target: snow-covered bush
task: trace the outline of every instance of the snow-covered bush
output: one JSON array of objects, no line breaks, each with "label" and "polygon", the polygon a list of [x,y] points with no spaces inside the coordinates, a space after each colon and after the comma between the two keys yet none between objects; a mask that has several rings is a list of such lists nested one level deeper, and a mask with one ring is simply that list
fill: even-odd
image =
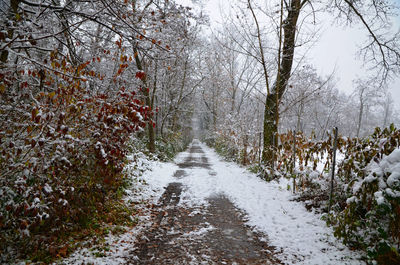
[{"label": "snow-covered bush", "polygon": [[[333,225],[336,236],[342,238],[346,244],[359,249],[365,250],[370,261],[375,260],[380,264],[396,264],[400,262],[399,250],[400,236],[400,131],[393,126],[385,129],[376,128],[374,133],[370,136],[365,138],[352,138],[338,137],[337,154],[340,158],[337,164],[337,170],[335,176],[331,216],[327,217],[328,224]],[[308,209],[314,208],[322,212],[327,212],[329,199],[333,142],[330,133],[325,141],[315,141],[297,133],[294,139],[294,134],[290,133],[280,135],[280,143],[275,174],[295,179],[296,191],[296,199],[304,201]],[[293,140],[296,139],[296,167],[293,169]]]},{"label": "snow-covered bush", "polygon": [[400,131],[392,127],[382,130],[377,128],[374,134],[367,138],[360,140],[355,144],[349,147],[344,161],[339,170],[340,177],[344,178],[347,184],[347,198],[345,208],[335,213],[333,221],[336,235],[344,239],[345,243],[367,251],[369,258],[376,260],[381,264],[396,264],[400,262],[399,248],[400,238]]},{"label": "snow-covered bush", "polygon": [[214,147],[217,153],[218,153],[222,156],[228,160],[233,161],[238,161],[239,163],[239,156],[238,149],[234,144],[233,146],[231,141],[225,137],[221,136],[217,137],[214,141]]},{"label": "snow-covered bush", "polygon": [[[142,129],[146,124],[148,130],[149,148],[154,139],[154,131],[158,131],[162,137],[170,128],[174,133],[181,132],[185,141],[171,141],[180,144],[186,141],[190,130],[190,113],[186,109],[191,103],[191,95],[198,84],[192,76],[194,68],[191,58],[197,34],[196,21],[202,21],[189,9],[168,0],[162,6],[152,1],[56,1],[45,0],[41,1],[13,1],[2,9],[3,14],[0,18],[0,235],[0,263],[4,261],[3,255],[15,260],[16,254],[11,252],[12,247],[31,257],[42,250],[56,256],[58,251],[50,251],[50,245],[69,231],[87,226],[91,218],[104,221],[103,215],[109,212],[108,205],[118,205],[124,178],[123,168],[127,152],[132,150],[129,145],[145,142],[146,134]],[[179,148],[162,142],[159,154],[170,156]],[[161,137],[167,141],[171,138]]]},{"label": "snow-covered bush", "polygon": [[178,133],[172,133],[167,137],[163,139],[164,138],[159,138],[156,142],[156,149],[155,156],[162,161],[168,161],[173,159],[177,153],[185,150],[189,144],[190,142],[186,140],[180,132],[176,132]]},{"label": "snow-covered bush", "polygon": [[[136,87],[126,88],[119,82],[113,82],[113,89],[108,91],[93,91],[88,84],[99,82],[101,77],[96,77],[88,70],[90,62],[76,68],[61,57],[54,54],[48,59],[54,70],[35,69],[32,65],[22,65],[21,70],[10,72],[2,72],[1,79],[4,90],[1,94],[0,132],[0,224],[2,231],[0,238],[2,250],[14,245],[23,252],[42,248],[45,243],[61,231],[70,230],[86,221],[88,215],[102,212],[103,204],[112,193],[119,188],[123,179],[123,162],[127,149],[127,142],[131,135],[145,125],[145,119],[151,114],[135,96]],[[43,87],[37,86],[41,82]]]}]

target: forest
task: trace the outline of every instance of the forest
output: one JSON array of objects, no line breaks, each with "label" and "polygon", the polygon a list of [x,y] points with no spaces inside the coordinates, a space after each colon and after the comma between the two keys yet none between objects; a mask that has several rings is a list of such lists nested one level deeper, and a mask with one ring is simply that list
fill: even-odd
[{"label": "forest", "polygon": [[[400,264],[400,108],[389,88],[400,72],[399,2],[389,0],[326,0],[276,0],[272,1],[240,0],[227,3],[229,10],[222,15],[223,23],[213,24],[205,8],[206,1],[150,0],[0,0],[0,261],[6,263],[22,260],[50,263],[75,251],[72,243],[65,247],[65,241],[81,241],[89,237],[108,233],[107,224],[134,226],[136,221],[131,218],[133,207],[122,200],[126,188],[135,186],[126,170],[127,165],[138,164],[140,159],[129,160],[132,154],[143,154],[146,160],[171,161],[180,152],[184,151],[195,138],[204,142],[226,160],[240,164],[266,182],[289,178],[288,187],[308,210],[321,213],[328,226],[333,227],[334,235],[350,248],[364,252],[364,261],[373,264]],[[365,66],[366,77],[355,77],[351,93],[343,92],[338,85],[339,75],[322,75],[306,54],[318,40],[318,24],[328,16],[341,26],[363,28],[366,40],[359,43],[359,58]],[[333,193],[329,196],[332,174],[335,179],[332,183]],[[141,175],[140,166],[131,166]]]}]

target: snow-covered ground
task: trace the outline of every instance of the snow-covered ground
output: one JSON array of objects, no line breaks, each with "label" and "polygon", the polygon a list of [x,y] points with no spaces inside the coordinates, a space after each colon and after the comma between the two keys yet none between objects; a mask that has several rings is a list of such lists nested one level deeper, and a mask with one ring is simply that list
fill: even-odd
[{"label": "snow-covered ground", "polygon": [[[173,163],[147,162],[143,160],[141,167],[152,169],[139,178],[134,191],[128,192],[127,201],[147,201],[151,203],[156,203],[167,185],[172,182],[181,182],[185,187],[181,197],[180,205],[194,207],[208,204],[207,199],[216,194],[223,194],[231,200],[236,206],[247,214],[248,224],[256,230],[267,235],[266,239],[270,245],[277,247],[278,256],[285,264],[363,264],[359,259],[361,255],[350,250],[334,238],[332,229],[326,226],[325,222],[321,220],[321,215],[315,214],[306,210],[302,203],[292,201],[293,195],[287,189],[288,182],[284,180],[267,183],[245,169],[233,163],[226,162],[207,146],[195,140],[193,144],[200,145],[205,153],[193,153],[183,152],[178,155]],[[138,226],[119,237],[110,235],[107,239],[109,249],[104,257],[96,257],[90,249],[82,249],[63,262],[65,264],[85,263],[102,264],[119,264],[123,263],[138,234],[149,226],[150,213],[143,207]],[[191,168],[185,168],[185,177],[178,179],[172,175],[179,169],[177,165],[190,155],[197,158],[206,157],[210,166],[206,168],[195,167]],[[204,229],[204,234],[209,230]]]},{"label": "snow-covered ground", "polygon": [[[190,168],[186,170],[188,176],[180,180],[187,188],[182,197],[181,203],[193,205],[200,204],[207,204],[206,199],[214,194],[225,194],[239,208],[246,212],[249,220],[248,224],[257,230],[267,234],[269,243],[282,251],[279,257],[284,263],[292,264],[364,264],[357,259],[361,257],[358,253],[351,251],[333,236],[333,230],[326,226],[325,222],[321,220],[321,216],[307,211],[301,202],[292,201],[293,195],[287,189],[288,181],[282,179],[279,183],[275,182],[267,183],[245,169],[233,163],[226,162],[211,149],[203,144],[199,143],[204,151],[210,165],[210,169],[198,168]],[[177,162],[189,154],[182,153],[177,158]],[[200,156],[203,154],[195,154]]]},{"label": "snow-covered ground", "polygon": [[[132,189],[125,190],[127,194],[124,199],[128,203],[133,201],[136,205],[136,210],[140,213],[132,218],[137,218],[138,225],[129,229],[121,235],[114,235],[111,233],[105,238],[105,242],[99,245],[81,248],[67,258],[59,261],[55,264],[87,264],[106,265],[127,264],[127,258],[134,258],[130,253],[138,236],[151,226],[151,209],[148,207],[152,204],[156,204],[160,196],[164,191],[163,187],[173,180],[172,175],[178,167],[172,163],[163,163],[156,161],[149,161],[143,154],[137,154],[134,158],[136,162],[128,165],[126,169],[132,178],[134,183]],[[138,176],[139,171],[145,172]],[[132,160],[133,156],[127,158]]]}]

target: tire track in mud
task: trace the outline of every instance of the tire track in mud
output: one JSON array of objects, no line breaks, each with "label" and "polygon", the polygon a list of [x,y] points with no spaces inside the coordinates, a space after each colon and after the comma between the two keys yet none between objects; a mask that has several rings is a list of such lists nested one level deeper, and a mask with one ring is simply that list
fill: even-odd
[{"label": "tire track in mud", "polygon": [[209,205],[189,208],[179,205],[181,193],[185,188],[178,180],[189,176],[185,169],[201,167],[210,170],[209,174],[214,174],[201,146],[193,142],[189,150],[189,154],[182,163],[178,164],[179,168],[174,175],[178,182],[169,183],[157,204],[152,209],[152,227],[139,237],[131,254],[133,258],[129,260],[128,264],[282,264],[275,256],[275,249],[262,239],[266,236],[256,233],[245,224],[245,214],[239,210],[223,195],[216,195],[208,199]]}]

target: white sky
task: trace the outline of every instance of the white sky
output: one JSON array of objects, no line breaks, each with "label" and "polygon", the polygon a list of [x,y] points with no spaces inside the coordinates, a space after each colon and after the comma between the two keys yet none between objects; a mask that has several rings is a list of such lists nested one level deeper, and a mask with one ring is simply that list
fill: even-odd
[{"label": "white sky", "polygon": [[[323,74],[329,74],[336,67],[336,76],[339,80],[337,85],[340,90],[350,94],[353,90],[353,86],[352,81],[357,78],[366,76],[366,70],[363,66],[362,60],[356,58],[356,54],[359,46],[363,44],[363,42],[366,38],[366,34],[365,30],[358,28],[354,28],[334,26],[329,22],[326,22],[324,33],[321,33],[321,38],[311,50],[309,56],[313,65]],[[400,109],[400,77],[398,77],[389,83],[389,89],[392,95],[398,109]]]},{"label": "white sky", "polygon": [[[363,69],[363,61],[355,59],[358,46],[361,45],[366,38],[366,32],[359,27],[358,29],[333,25],[328,18],[324,25],[324,29],[318,41],[310,51],[307,56],[310,63],[314,65],[321,75],[328,75],[335,69],[335,75],[338,80],[337,86],[340,90],[350,94],[353,90],[353,86],[352,81],[357,78],[366,76],[366,69]],[[221,22],[220,7],[226,10],[232,0],[205,0],[205,9],[209,14],[211,22],[213,24]],[[400,77],[398,77],[388,85],[394,101],[398,109],[400,109]],[[186,5],[191,5],[189,0],[177,0],[177,2]],[[397,25],[397,30],[399,29],[400,21],[400,16]],[[400,6],[400,0],[395,0]]]}]

